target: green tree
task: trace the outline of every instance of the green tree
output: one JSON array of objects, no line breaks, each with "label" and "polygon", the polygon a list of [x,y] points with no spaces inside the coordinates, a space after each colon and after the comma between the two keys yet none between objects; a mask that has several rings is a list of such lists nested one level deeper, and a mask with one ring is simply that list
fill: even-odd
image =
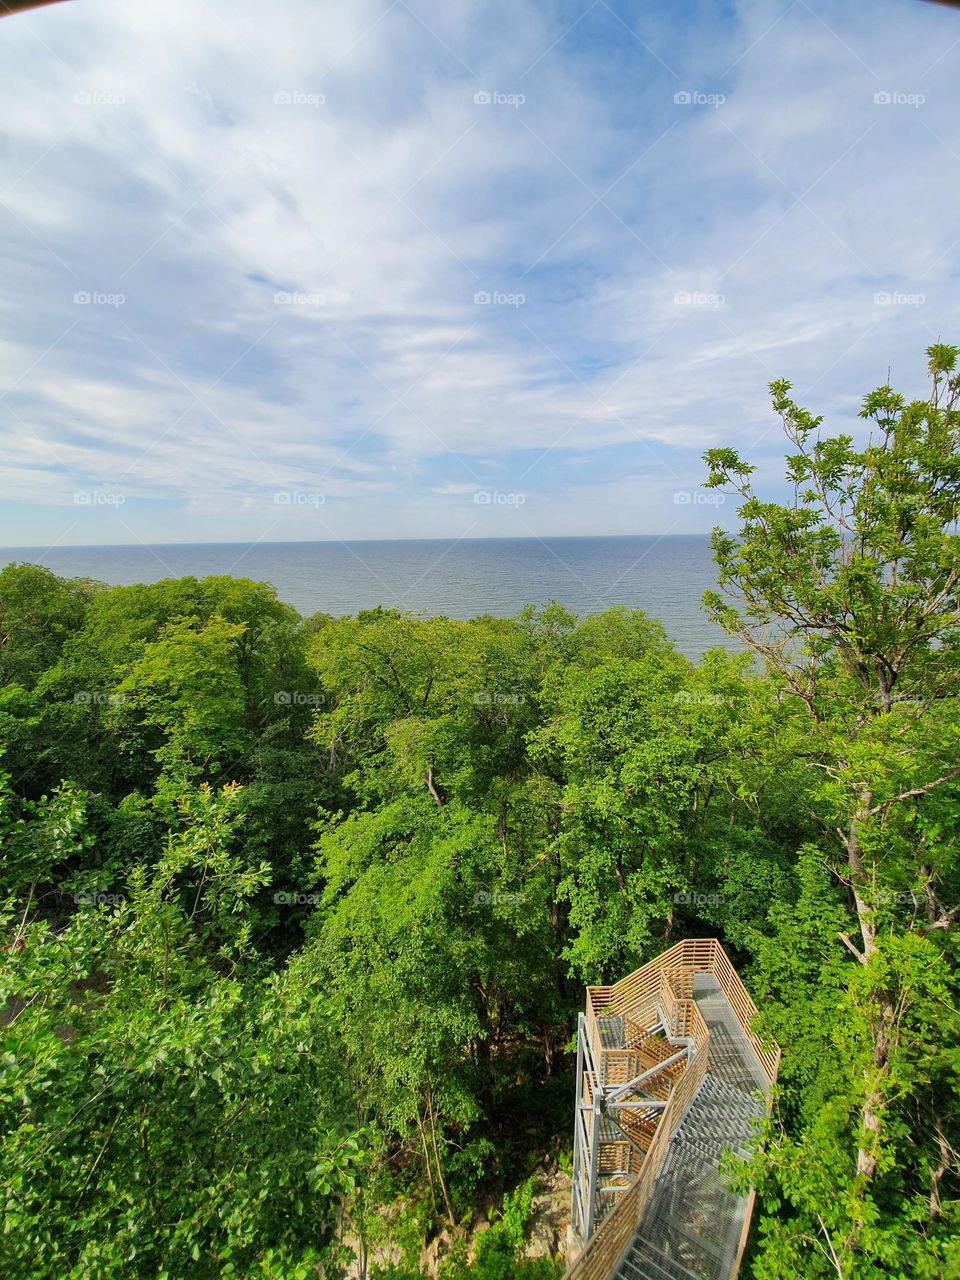
[{"label": "green tree", "polygon": [[155,868],[135,871],[118,902],[80,907],[62,929],[35,919],[3,955],[1,970],[0,1199],[3,1205],[0,1270],[14,1280],[181,1277],[254,1276],[279,1280],[314,1277],[320,1263],[339,1257],[339,1219],[362,1175],[367,1157],[341,1070],[336,1037],[320,991],[299,972],[264,973],[243,909],[258,881],[235,850],[235,794],[193,796],[184,829],[173,831]]},{"label": "green tree", "polygon": [[0,685],[16,683],[32,689],[38,677],[56,661],[66,642],[83,625],[90,603],[104,587],[83,579],[70,580],[61,578],[42,566],[24,563],[7,565],[0,572]]},{"label": "green tree", "polygon": [[840,1018],[827,1020],[832,1052],[847,1064],[842,1080],[834,1073],[823,1112],[770,1155],[793,1213],[779,1223],[758,1274],[784,1276],[804,1258],[805,1275],[879,1276],[906,1249],[915,1275],[938,1275],[956,1207],[944,1190],[956,1177],[957,1115],[947,1092],[956,1076],[956,1057],[938,1042],[931,1015],[939,1004],[944,1027],[954,1028],[949,993],[956,985],[951,929],[959,911],[956,845],[960,743],[960,383],[957,348],[937,344],[929,349],[930,397],[909,402],[886,385],[864,398],[861,417],[872,423],[870,438],[859,446],[851,434],[825,435],[821,420],[791,400],[789,382],[772,383],[773,403],[795,452],[788,459],[789,502],[765,502],[753,491],[751,466],[729,448],[708,451],[708,487],[729,485],[740,498],[740,533],[713,532],[721,593],[707,592],[704,605],[717,621],[761,656],[786,706],[803,711],[808,727],[798,749],[820,780],[811,790],[824,863],[844,893],[854,929],[841,922],[832,941],[848,953]]}]

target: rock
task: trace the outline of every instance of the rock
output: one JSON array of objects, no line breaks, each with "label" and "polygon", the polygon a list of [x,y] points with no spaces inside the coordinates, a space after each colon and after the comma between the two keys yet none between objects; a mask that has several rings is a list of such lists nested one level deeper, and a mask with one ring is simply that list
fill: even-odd
[{"label": "rock", "polygon": [[545,1257],[558,1258],[565,1262],[567,1253],[567,1233],[570,1221],[571,1179],[561,1172],[542,1170],[535,1183],[524,1253],[527,1258]]},{"label": "rock", "polygon": [[440,1263],[451,1251],[458,1240],[463,1240],[465,1234],[460,1230],[454,1231],[447,1227],[443,1227],[425,1246],[421,1251],[419,1262],[420,1269],[430,1276],[436,1276]]},{"label": "rock", "polygon": [[[399,1265],[402,1260],[402,1251],[399,1246],[387,1243],[382,1244],[372,1244],[368,1246],[367,1269],[367,1275],[374,1264],[384,1267],[391,1264]],[[359,1280],[362,1274],[359,1261],[355,1260],[348,1264],[343,1274],[344,1280]],[[343,1237],[343,1243],[356,1254],[359,1249],[359,1240],[354,1235],[348,1234]]]},{"label": "rock", "polygon": [[[542,1257],[558,1258],[564,1264],[568,1259],[568,1238],[570,1223],[571,1179],[548,1163],[538,1170],[533,1191],[530,1216],[527,1226],[524,1256],[531,1259]],[[478,1235],[490,1227],[489,1217],[481,1211],[466,1238],[462,1230],[441,1229],[420,1251],[419,1267],[426,1275],[436,1276],[439,1265],[459,1240],[461,1249],[466,1239],[467,1251],[472,1257]],[[368,1258],[368,1270],[373,1264],[388,1265],[401,1263],[400,1246],[385,1244],[370,1244]],[[358,1263],[353,1262],[344,1273],[344,1280],[358,1280],[361,1274]],[[354,1236],[344,1236],[344,1243],[355,1250],[358,1243]]]}]

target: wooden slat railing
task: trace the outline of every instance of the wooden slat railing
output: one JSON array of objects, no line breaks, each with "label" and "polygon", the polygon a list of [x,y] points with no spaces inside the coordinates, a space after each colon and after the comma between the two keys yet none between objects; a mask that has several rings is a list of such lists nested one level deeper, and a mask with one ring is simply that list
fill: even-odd
[{"label": "wooden slat railing", "polygon": [[673,1089],[635,1181],[619,1199],[615,1207],[596,1230],[585,1250],[567,1273],[568,1280],[608,1280],[634,1234],[671,1136],[706,1074],[708,1060],[709,1032],[698,1009],[689,1000],[677,1003],[693,1006],[682,1014],[683,1022],[690,1025],[695,1051],[694,1059]]},{"label": "wooden slat railing", "polygon": [[751,1028],[758,1013],[757,1007],[749,995],[720,943],[714,939],[713,944],[714,953],[710,970],[716,978],[764,1070],[771,1084],[776,1080],[780,1057],[780,1047],[766,1048]]},{"label": "wooden slat railing", "polygon": [[[625,1017],[633,1015],[639,1023],[655,1011],[662,975],[667,971],[676,983],[678,973],[686,974],[685,983],[690,984],[693,972],[710,972],[715,976],[770,1080],[775,1080],[780,1054],[778,1049],[766,1049],[751,1027],[758,1010],[717,939],[690,939],[676,944],[656,958],[612,986],[587,988],[588,1023],[596,1015]],[[680,994],[689,997],[691,990],[687,984]]]},{"label": "wooden slat railing", "polygon": [[[751,1026],[758,1011],[718,940],[712,939],[683,940],[612,986],[587,990],[587,1020],[593,1044],[600,1047],[596,1018],[618,1016],[649,1027],[656,1023],[658,1003],[666,1019],[672,1038],[689,1038],[693,1044],[693,1058],[673,1087],[652,1140],[635,1179],[592,1235],[583,1251],[567,1271],[565,1280],[609,1280],[635,1233],[671,1137],[707,1073],[710,1033],[693,998],[693,974],[708,972],[715,977],[770,1082],[775,1082],[781,1053],[778,1047],[765,1048]],[[749,1214],[740,1245],[740,1254],[749,1224]]]}]

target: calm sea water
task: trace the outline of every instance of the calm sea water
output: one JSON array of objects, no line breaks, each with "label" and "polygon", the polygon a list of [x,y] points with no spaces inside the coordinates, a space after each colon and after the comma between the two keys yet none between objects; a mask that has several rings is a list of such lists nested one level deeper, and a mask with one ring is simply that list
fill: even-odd
[{"label": "calm sea water", "polygon": [[731,643],[702,613],[699,602],[704,590],[715,583],[708,538],[695,536],[623,537],[287,543],[170,545],[1,550],[0,560],[41,562],[63,576],[87,576],[112,584],[149,582],[168,577],[228,574],[272,582],[280,597],[305,614],[324,612],[340,616],[380,605],[422,614],[467,618],[482,613],[511,617],[526,603],[541,604],[554,600],[579,613],[596,613],[616,603],[638,608],[659,619],[682,652],[695,659],[707,648]]}]

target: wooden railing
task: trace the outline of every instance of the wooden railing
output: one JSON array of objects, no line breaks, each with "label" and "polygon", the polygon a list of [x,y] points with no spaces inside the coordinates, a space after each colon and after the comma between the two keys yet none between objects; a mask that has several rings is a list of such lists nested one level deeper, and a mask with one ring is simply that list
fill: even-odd
[{"label": "wooden railing", "polygon": [[609,1280],[615,1266],[634,1234],[670,1138],[706,1074],[708,1060],[709,1032],[698,1009],[690,1000],[674,1001],[670,1009],[684,1027],[689,1026],[694,1046],[694,1058],[672,1091],[637,1177],[593,1235],[586,1249],[568,1273],[569,1280]]},{"label": "wooden railing", "polygon": [[764,1048],[762,1041],[751,1029],[758,1012],[757,1007],[749,995],[720,943],[713,940],[714,955],[710,970],[716,978],[730,1006],[747,1037],[771,1084],[776,1080],[781,1054],[779,1047]]},{"label": "wooden railing", "polygon": [[613,985],[587,988],[587,1018],[595,1045],[600,1043],[596,1030],[596,1019],[601,1016],[632,1016],[639,1022],[653,1023],[663,975],[668,974],[675,986],[680,980],[677,975],[683,974],[684,989],[678,993],[689,999],[693,972],[710,972],[716,978],[770,1081],[775,1080],[780,1056],[778,1048],[766,1049],[751,1027],[758,1011],[720,943],[715,939],[692,939],[677,943],[663,954]]},{"label": "wooden railing", "polygon": [[[658,1005],[665,1018],[669,1035],[674,1039],[690,1039],[693,1049],[692,1060],[674,1085],[634,1182],[620,1197],[567,1272],[565,1280],[609,1280],[635,1233],[669,1142],[708,1071],[710,1033],[693,997],[693,974],[710,972],[716,979],[771,1084],[775,1081],[780,1057],[779,1047],[766,1048],[750,1027],[758,1011],[719,942],[715,939],[683,941],[612,986],[587,988],[587,1022],[594,1046],[601,1045],[597,1018],[617,1016],[650,1027],[658,1020]],[[738,1257],[749,1225],[748,1213]]]}]

